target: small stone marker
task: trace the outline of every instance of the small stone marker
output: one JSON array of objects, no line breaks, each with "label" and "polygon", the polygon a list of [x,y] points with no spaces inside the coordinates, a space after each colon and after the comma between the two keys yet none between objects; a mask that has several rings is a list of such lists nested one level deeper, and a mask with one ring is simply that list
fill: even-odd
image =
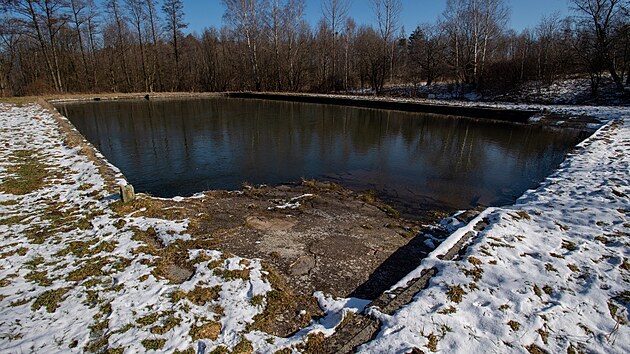
[{"label": "small stone marker", "polygon": [[135,198],[135,194],[133,186],[130,184],[121,184],[120,187],[120,192],[123,203],[127,203],[133,201]]}]

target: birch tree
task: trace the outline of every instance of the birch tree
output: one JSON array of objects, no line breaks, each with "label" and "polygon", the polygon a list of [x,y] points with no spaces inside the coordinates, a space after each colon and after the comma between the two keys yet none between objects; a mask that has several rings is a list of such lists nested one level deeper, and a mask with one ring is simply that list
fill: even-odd
[{"label": "birch tree", "polygon": [[340,34],[342,27],[345,22],[351,5],[350,0],[323,0],[322,7],[323,18],[328,27],[331,38],[330,37],[331,48],[330,52],[332,73],[330,86],[333,90],[338,88],[337,65],[337,40]]},{"label": "birch tree", "polygon": [[395,42],[393,39],[394,34],[399,30],[399,18],[402,11],[402,4],[401,0],[370,0],[376,17],[378,32],[382,41],[382,47],[381,51],[382,59],[386,62],[380,66],[384,69],[379,75],[379,87],[382,88],[387,72],[393,74],[394,56],[394,50]]},{"label": "birch tree", "polygon": [[262,89],[262,84],[259,65],[259,48],[261,37],[261,30],[264,24],[264,15],[266,7],[268,3],[263,0],[221,0],[227,9],[224,15],[224,19],[233,26],[234,31],[244,38],[247,48],[249,60],[254,81],[254,86],[257,92]]},{"label": "birch tree", "polygon": [[504,0],[448,0],[446,9],[443,16],[444,20],[443,25],[450,38],[451,44],[451,52],[455,74],[459,78],[466,83],[478,84],[483,75],[487,59],[490,55],[491,45],[502,33],[509,18],[509,12]]}]

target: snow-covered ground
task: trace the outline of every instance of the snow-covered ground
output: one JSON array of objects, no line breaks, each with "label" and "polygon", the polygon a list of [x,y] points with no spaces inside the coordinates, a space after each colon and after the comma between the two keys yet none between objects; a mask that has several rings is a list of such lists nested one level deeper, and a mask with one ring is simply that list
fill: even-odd
[{"label": "snow-covered ground", "polygon": [[[437,82],[427,86],[423,82],[416,85],[395,85],[384,89],[382,94],[387,96],[404,97],[418,97],[432,99],[495,102],[514,102],[540,104],[548,104],[617,105],[630,104],[628,96],[618,92],[614,83],[608,75],[603,76],[597,96],[592,95],[590,77],[574,77],[560,78],[550,83],[542,81],[529,81],[515,87],[485,89],[480,92],[471,84],[464,84],[458,85],[451,82]],[[374,94],[372,90],[365,89],[352,91],[357,94]]]},{"label": "snow-covered ground", "polygon": [[186,232],[188,221],[145,217],[123,212],[114,207],[115,199],[105,191],[105,181],[94,164],[76,148],[68,147],[52,114],[36,104],[20,107],[0,104],[0,250],[0,353],[103,352],[138,352],[211,351],[220,347],[238,352],[272,351],[302,342],[312,330],[331,334],[346,309],[361,310],[366,302],[338,300],[319,294],[320,305],[327,308],[328,316],[287,340],[249,329],[256,316],[262,313],[272,286],[260,260],[240,258],[205,249],[189,249],[189,262],[195,266],[192,275],[179,284],[171,283],[160,272],[178,269],[159,269],[161,260],[169,256],[168,251],[190,237]]},{"label": "snow-covered ground", "polygon": [[[436,267],[439,272],[411,303],[392,316],[384,315],[374,308],[366,310],[385,324],[374,340],[360,347],[361,352],[405,353],[414,350],[468,353],[514,352],[630,353],[630,329],[628,325],[630,298],[630,110],[622,108],[591,108],[563,107],[563,113],[596,115],[608,123],[580,146],[538,189],[526,192],[512,207],[488,209],[485,216],[491,224],[484,230],[478,233],[460,261],[441,261],[435,257],[428,257],[419,268],[406,278],[411,279],[423,269]],[[452,243],[464,233],[456,232],[445,242]],[[443,253],[439,248],[434,255]]]},{"label": "snow-covered ground", "polygon": [[[179,284],[170,283],[158,273],[162,247],[172,247],[187,239],[187,220],[172,221],[119,212],[104,190],[105,182],[95,165],[77,149],[66,146],[53,116],[37,104],[23,107],[0,105],[0,308],[0,352],[85,352],[108,348],[114,352],[176,351],[211,351],[222,345],[236,352],[270,352],[289,347],[296,352],[310,332],[332,334],[344,311],[361,311],[367,302],[354,299],[335,299],[320,293],[314,294],[328,315],[289,338],[277,338],[249,328],[263,309],[273,285],[259,260],[244,259],[209,250],[191,249],[188,256],[195,269],[190,277]],[[410,278],[426,267],[436,267],[440,272],[413,302],[390,317],[379,313],[377,309],[367,309],[385,324],[375,340],[358,348],[363,352],[410,352],[414,347],[424,351],[463,352],[497,352],[546,350],[550,352],[630,352],[630,332],[628,328],[629,290],[630,182],[630,111],[624,108],[566,106],[549,108],[554,112],[575,115],[586,114],[599,117],[608,124],[586,142],[537,190],[527,192],[513,207],[489,209],[483,214],[491,224],[477,235],[463,260],[448,262],[430,256]],[[29,190],[10,192],[19,176],[39,174],[44,177]],[[443,245],[452,244],[466,231],[473,230],[471,225],[454,233]],[[159,248],[146,242],[152,234],[163,244]],[[500,108],[507,105],[483,104]]]}]

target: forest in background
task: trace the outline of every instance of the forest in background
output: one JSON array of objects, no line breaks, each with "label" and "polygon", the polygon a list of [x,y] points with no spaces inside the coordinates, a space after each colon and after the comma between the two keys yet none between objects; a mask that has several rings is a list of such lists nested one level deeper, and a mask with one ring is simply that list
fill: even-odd
[{"label": "forest in background", "polygon": [[435,22],[420,25],[407,34],[398,22],[403,8],[400,0],[368,0],[374,14],[374,24],[358,26],[349,13],[349,0],[322,0],[322,15],[319,23],[311,24],[304,19],[305,0],[221,0],[225,26],[188,34],[183,32],[187,27],[182,0],[0,0],[0,96],[94,92],[237,91],[345,92],[368,89],[377,93],[389,85],[431,85],[438,82],[447,82],[457,87],[466,85],[480,91],[517,89],[525,83],[535,81],[549,84],[564,78],[577,75],[590,78],[592,94],[596,94],[603,80],[610,80],[619,93],[630,84],[630,0],[571,0],[572,15],[564,18],[556,14],[548,14],[534,27],[518,33],[508,27],[510,12],[505,0],[447,0],[447,8]]}]

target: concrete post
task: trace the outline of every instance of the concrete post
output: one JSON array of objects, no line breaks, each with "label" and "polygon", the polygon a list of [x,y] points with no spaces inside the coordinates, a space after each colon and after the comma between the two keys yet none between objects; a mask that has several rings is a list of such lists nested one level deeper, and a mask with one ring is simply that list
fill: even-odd
[{"label": "concrete post", "polygon": [[133,201],[135,198],[135,194],[133,186],[130,184],[121,184],[120,187],[120,192],[123,203],[127,203]]}]

